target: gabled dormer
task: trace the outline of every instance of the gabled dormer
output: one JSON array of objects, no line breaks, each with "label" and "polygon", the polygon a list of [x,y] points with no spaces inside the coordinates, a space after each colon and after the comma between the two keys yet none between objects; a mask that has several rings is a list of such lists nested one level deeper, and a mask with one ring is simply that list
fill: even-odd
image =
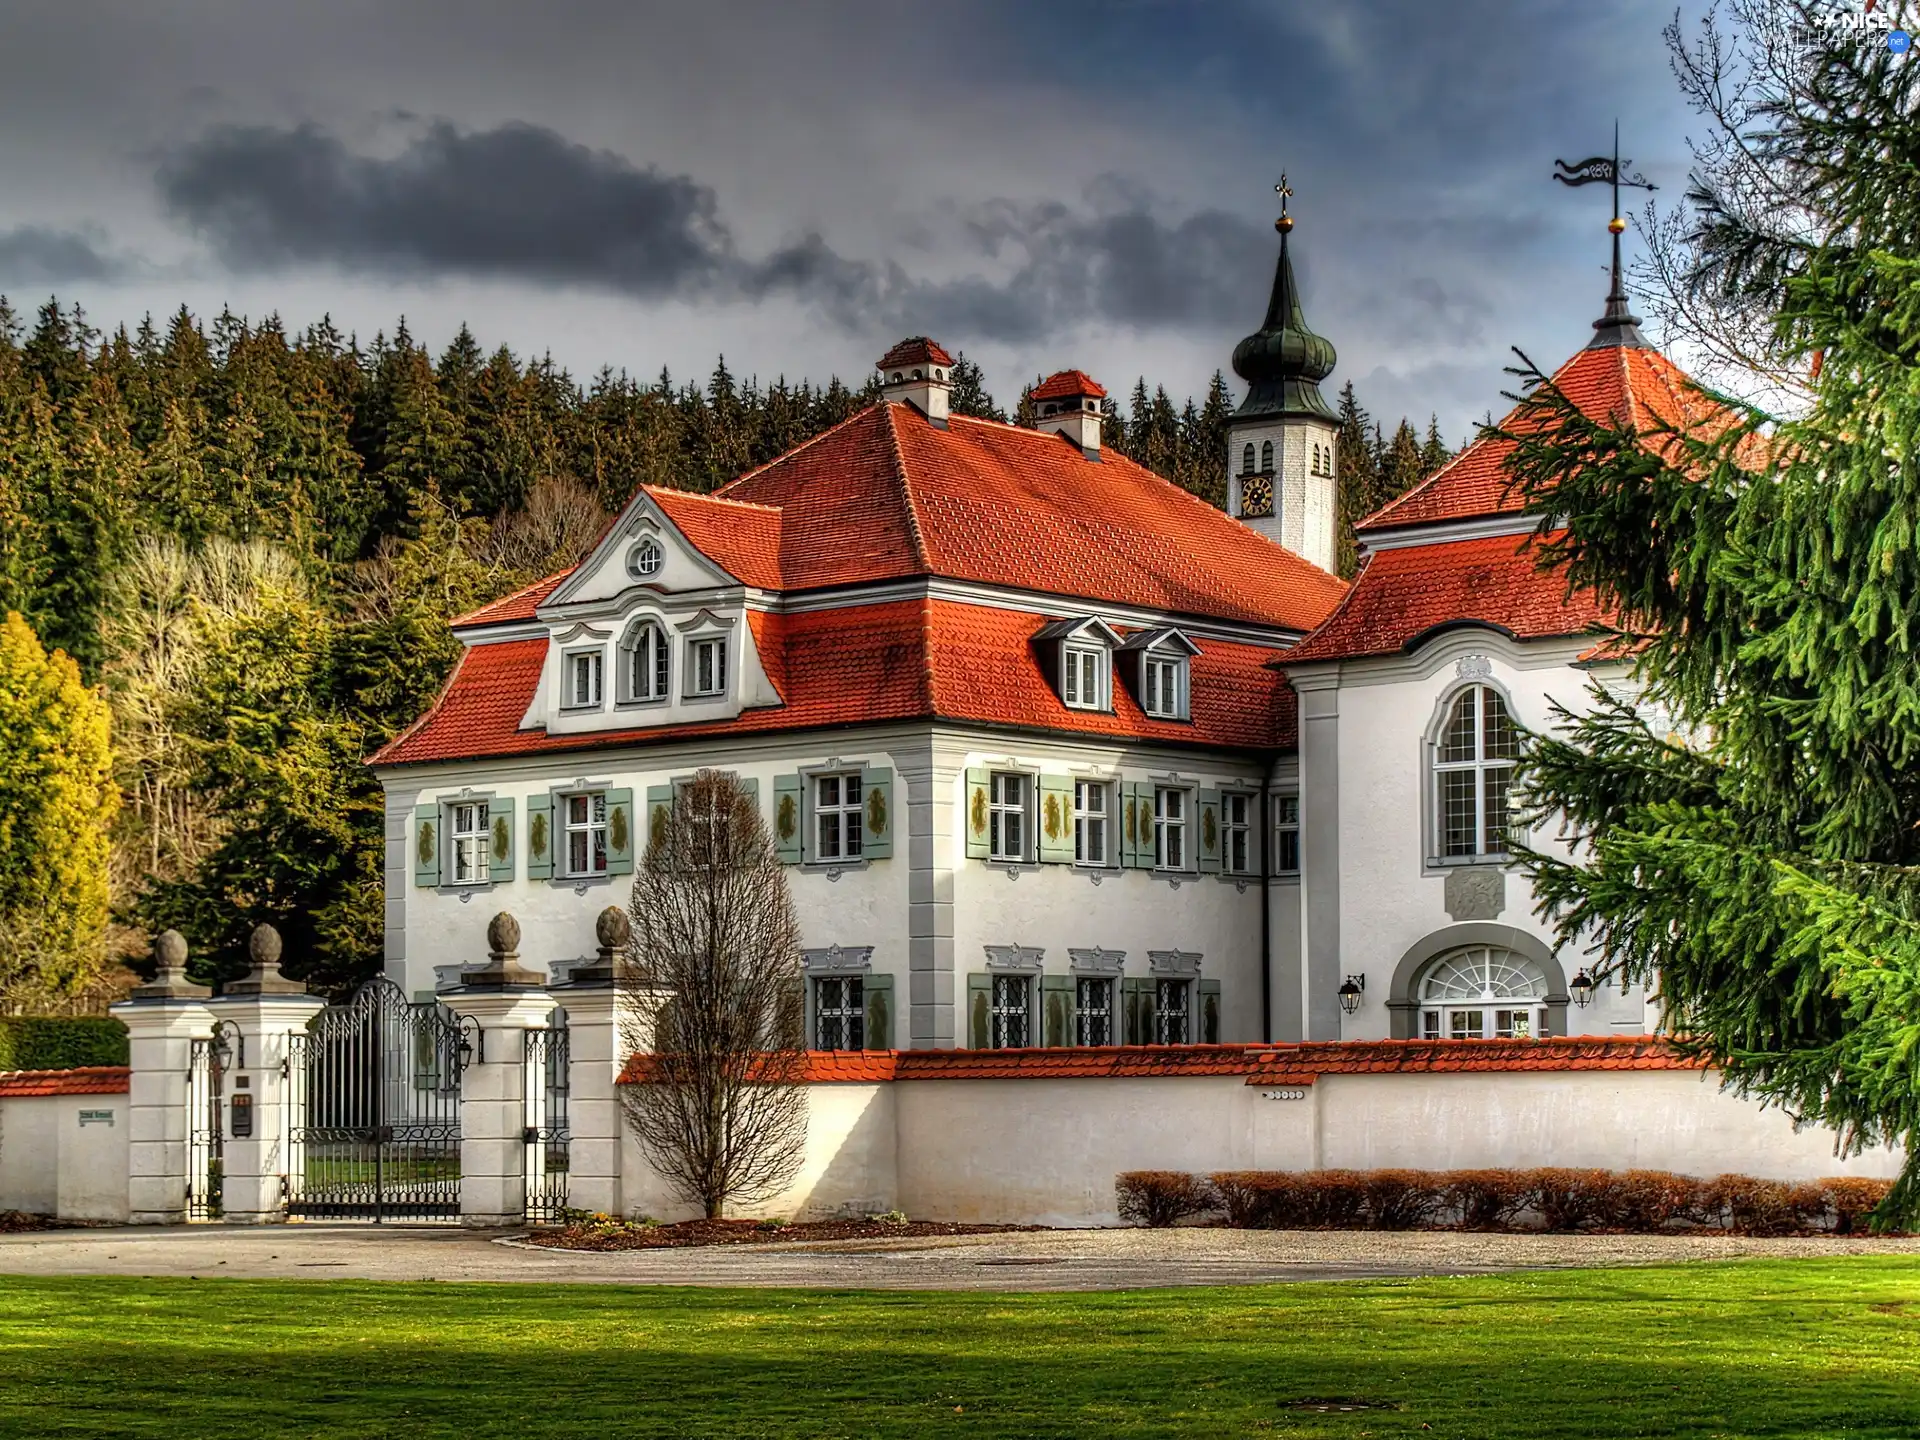
[{"label": "gabled dormer", "polygon": [[1202,653],[1198,645],[1176,627],[1157,627],[1130,634],[1114,651],[1118,669],[1136,703],[1149,718],[1182,721],[1191,719],[1191,659]]},{"label": "gabled dormer", "polygon": [[1109,711],[1112,707],[1112,657],[1122,637],[1098,617],[1066,617],[1043,626],[1032,638],[1037,657],[1053,689],[1067,709]]}]

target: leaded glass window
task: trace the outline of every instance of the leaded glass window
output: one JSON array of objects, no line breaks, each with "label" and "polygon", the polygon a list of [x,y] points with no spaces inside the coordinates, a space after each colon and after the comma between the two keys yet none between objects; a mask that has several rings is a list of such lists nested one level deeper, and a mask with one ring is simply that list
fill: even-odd
[{"label": "leaded glass window", "polygon": [[1453,700],[1435,748],[1436,821],[1439,854],[1447,859],[1506,854],[1510,819],[1509,797],[1515,762],[1519,759],[1518,736],[1502,696],[1488,686],[1470,686],[1460,691]]}]

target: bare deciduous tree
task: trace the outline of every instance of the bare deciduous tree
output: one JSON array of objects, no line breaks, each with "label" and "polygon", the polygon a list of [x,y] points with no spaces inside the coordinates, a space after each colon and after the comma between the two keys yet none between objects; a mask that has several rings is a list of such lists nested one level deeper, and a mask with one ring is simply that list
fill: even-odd
[{"label": "bare deciduous tree", "polygon": [[799,932],[785,875],[753,800],[727,775],[704,769],[651,818],[651,837],[632,892],[632,941],[623,980],[630,998],[622,1034],[629,1052],[649,1056],[641,1082],[622,1087],[626,1120],[656,1169],[710,1218],[719,1218],[727,1204],[762,1200],[780,1192],[799,1170],[806,1142],[806,1094],[801,1087],[802,1033],[799,985]]}]

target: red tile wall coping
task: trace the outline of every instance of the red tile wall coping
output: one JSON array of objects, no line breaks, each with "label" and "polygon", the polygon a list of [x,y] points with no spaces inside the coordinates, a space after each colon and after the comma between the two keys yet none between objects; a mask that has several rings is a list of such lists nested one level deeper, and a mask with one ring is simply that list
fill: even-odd
[{"label": "red tile wall coping", "polygon": [[11,1071],[0,1072],[0,1098],[25,1098],[70,1095],[107,1095],[129,1093],[129,1068],[122,1066],[102,1066],[63,1070]]},{"label": "red tile wall coping", "polygon": [[[1248,1085],[1305,1085],[1326,1074],[1554,1072],[1609,1070],[1683,1070],[1703,1068],[1658,1036],[1532,1040],[1320,1042],[1282,1046],[1220,1045],[982,1050],[809,1051],[803,1056],[800,1078],[809,1083],[876,1083],[907,1080],[1243,1077]],[[647,1055],[633,1055],[620,1076],[620,1083],[645,1083],[650,1068]]]}]

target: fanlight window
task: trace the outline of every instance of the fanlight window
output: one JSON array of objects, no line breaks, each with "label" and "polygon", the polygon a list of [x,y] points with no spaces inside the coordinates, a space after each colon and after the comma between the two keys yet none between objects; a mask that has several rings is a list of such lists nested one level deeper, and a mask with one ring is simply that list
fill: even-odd
[{"label": "fanlight window", "polygon": [[1498,947],[1475,946],[1443,954],[1429,969],[1419,988],[1422,1038],[1436,1040],[1540,1038],[1549,1032],[1549,1015],[1545,1003],[1550,987],[1541,966],[1518,953]]},{"label": "fanlight window", "polygon": [[1504,855],[1508,850],[1509,796],[1515,763],[1519,757],[1519,738],[1501,694],[1487,686],[1471,686],[1459,692],[1452,703],[1434,749],[1438,854],[1454,859]]},{"label": "fanlight window", "polygon": [[660,701],[670,697],[670,644],[662,628],[653,622],[643,622],[632,630],[623,646],[622,700],[633,702]]}]

